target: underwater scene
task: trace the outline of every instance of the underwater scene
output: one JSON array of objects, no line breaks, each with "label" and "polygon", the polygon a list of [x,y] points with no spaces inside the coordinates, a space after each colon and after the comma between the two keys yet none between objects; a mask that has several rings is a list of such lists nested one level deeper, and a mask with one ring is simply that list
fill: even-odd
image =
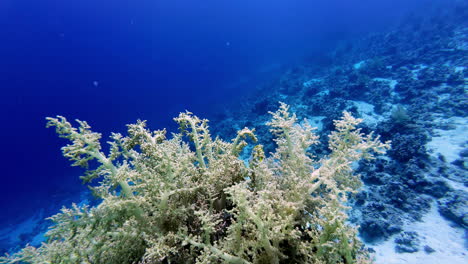
[{"label": "underwater scene", "polygon": [[0,108],[2,153],[0,161],[3,192],[0,201],[0,263],[143,264],[157,263],[238,264],[312,263],[321,264],[468,264],[468,1],[464,0],[170,0],[93,0],[67,1],[1,0],[0,5]]}]

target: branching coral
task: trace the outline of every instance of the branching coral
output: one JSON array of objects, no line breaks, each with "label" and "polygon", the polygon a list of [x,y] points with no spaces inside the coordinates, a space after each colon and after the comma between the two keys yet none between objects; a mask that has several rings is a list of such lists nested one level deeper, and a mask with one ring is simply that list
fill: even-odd
[{"label": "branching coral", "polygon": [[48,126],[54,126],[58,134],[72,142],[62,149],[65,157],[73,161],[73,165],[87,167],[90,160],[96,160],[99,165],[95,170],[87,170],[84,181],[100,180],[92,189],[102,202],[97,206],[90,208],[75,205],[50,218],[54,224],[47,233],[48,241],[38,248],[28,246],[14,255],[1,258],[0,263],[237,263],[368,263],[369,259],[356,238],[356,230],[346,224],[345,202],[348,195],[359,187],[360,179],[352,174],[351,164],[362,158],[371,159],[373,153],[382,154],[389,146],[371,135],[364,135],[355,127],[362,121],[345,112],[343,118],[335,122],[337,130],[330,135],[331,155],[318,161],[308,152],[311,146],[319,142],[310,125],[298,125],[296,116],[289,113],[289,106],[282,104],[268,124],[276,138],[277,150],[266,158],[261,145],[254,146],[249,164],[239,158],[248,138],[255,142],[256,138],[252,130],[242,129],[231,143],[210,136],[207,120],[201,120],[188,111],[175,118],[182,130],[168,139],[164,130],[150,131],[142,120],[128,127],[128,137],[113,133],[109,155],[103,153],[99,142],[100,134],[92,132],[86,122],[78,121],[79,128],[74,128],[64,117],[48,118]]}]

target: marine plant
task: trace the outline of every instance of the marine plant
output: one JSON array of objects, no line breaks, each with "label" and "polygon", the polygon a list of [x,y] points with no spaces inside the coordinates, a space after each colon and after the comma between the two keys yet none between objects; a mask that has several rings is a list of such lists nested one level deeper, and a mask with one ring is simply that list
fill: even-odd
[{"label": "marine plant", "polygon": [[100,144],[101,134],[92,131],[86,122],[77,120],[79,127],[75,127],[63,117],[48,118],[47,126],[55,128],[60,137],[68,139],[70,143],[62,148],[64,156],[73,161],[73,166],[86,167],[86,173],[82,178],[101,202],[95,207],[74,205],[49,218],[53,223],[46,235],[48,240],[39,247],[27,246],[17,253],[0,258],[0,263],[203,263],[229,263],[236,264],[259,263],[369,263],[370,259],[356,236],[356,229],[348,224],[345,204],[348,196],[360,186],[360,178],[352,173],[352,164],[361,159],[372,159],[374,154],[383,154],[389,147],[389,142],[383,143],[371,134],[365,136],[357,127],[361,121],[344,112],[343,117],[335,122],[336,130],[329,135],[330,154],[320,160],[310,154],[311,147],[319,141],[307,121],[299,123],[295,114],[291,114],[288,105],[281,103],[279,110],[273,113],[271,121],[267,123],[276,138],[277,149],[267,157],[261,145],[253,146],[248,162],[240,159],[248,140],[257,141],[253,131],[245,128],[238,132],[236,138],[229,142],[210,136],[208,121],[200,119],[189,112],[182,113],[174,120],[180,125],[180,131],[167,138],[165,130],[150,131],[144,120],[128,126],[128,136],[112,133],[109,154],[105,154]]}]

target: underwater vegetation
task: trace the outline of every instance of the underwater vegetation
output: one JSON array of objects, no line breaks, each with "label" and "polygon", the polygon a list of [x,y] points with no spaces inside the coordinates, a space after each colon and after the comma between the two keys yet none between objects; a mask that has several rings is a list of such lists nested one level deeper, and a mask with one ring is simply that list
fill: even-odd
[{"label": "underwater vegetation", "polygon": [[0,263],[257,263],[371,263],[369,255],[356,236],[357,230],[347,223],[346,200],[361,184],[359,177],[353,174],[352,164],[362,159],[370,160],[389,149],[389,142],[383,143],[371,133],[366,135],[357,126],[363,121],[344,111],[342,118],[334,121],[335,129],[329,136],[330,154],[318,161],[309,150],[320,142],[309,122],[299,122],[295,114],[291,114],[288,105],[281,103],[279,110],[269,113],[273,116],[267,124],[276,144],[276,149],[269,155],[265,155],[262,145],[252,147],[248,162],[241,158],[247,151],[247,141],[258,141],[253,131],[245,128],[237,132],[237,137],[230,142],[211,137],[207,120],[200,119],[189,112],[182,113],[174,120],[180,125],[180,131],[167,138],[165,130],[150,131],[144,120],[128,126],[128,136],[112,133],[109,154],[103,152],[100,141],[102,135],[93,131],[86,122],[77,120],[79,127],[75,127],[63,117],[48,118],[47,127],[55,127],[59,136],[71,142],[62,148],[65,157],[72,161],[73,165],[87,168],[83,178],[100,202],[96,207],[74,205],[49,218],[53,223],[46,235],[48,240],[39,247],[27,246],[18,253],[0,258]]}]

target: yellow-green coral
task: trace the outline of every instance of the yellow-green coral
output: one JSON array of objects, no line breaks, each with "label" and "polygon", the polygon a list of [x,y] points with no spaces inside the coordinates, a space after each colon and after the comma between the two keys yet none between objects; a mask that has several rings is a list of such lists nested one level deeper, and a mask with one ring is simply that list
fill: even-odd
[{"label": "yellow-green coral", "polygon": [[[128,137],[113,133],[109,155],[103,154],[99,141],[101,134],[92,132],[86,122],[78,121],[80,128],[74,128],[64,117],[48,118],[48,126],[55,126],[58,134],[72,142],[62,149],[65,157],[73,161],[73,165],[86,167],[85,182],[100,180],[91,187],[102,203],[95,207],[80,206],[75,205],[50,218],[54,224],[47,233],[48,241],[37,248],[28,246],[14,255],[0,258],[1,263],[189,263],[369,263],[368,259],[357,238],[355,229],[346,224],[345,202],[347,195],[359,187],[360,179],[352,174],[351,163],[363,158],[371,159],[373,153],[382,153],[390,146],[369,135],[364,135],[355,127],[362,121],[345,112],[343,118],[335,122],[337,130],[330,135],[331,155],[318,161],[308,152],[311,146],[319,142],[310,125],[298,125],[296,116],[289,113],[289,107],[283,103],[268,124],[276,137],[277,149],[267,158],[260,144],[254,147],[249,165],[239,158],[248,138],[255,142],[257,137],[246,127],[230,142],[211,138],[207,120],[201,120],[188,111],[175,118],[182,131],[166,139],[166,130],[150,131],[143,120],[128,126]],[[95,160],[100,165],[92,170],[87,168],[89,160]]]}]

